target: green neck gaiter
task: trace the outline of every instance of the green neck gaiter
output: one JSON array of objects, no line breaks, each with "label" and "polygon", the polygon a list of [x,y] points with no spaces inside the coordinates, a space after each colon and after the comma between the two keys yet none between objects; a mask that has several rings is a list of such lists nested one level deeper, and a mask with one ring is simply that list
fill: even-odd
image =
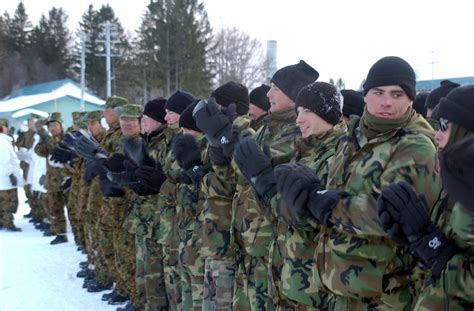
[{"label": "green neck gaiter", "polygon": [[395,129],[402,128],[406,126],[409,122],[416,114],[415,110],[410,106],[402,117],[397,119],[388,119],[376,117],[370,114],[364,106],[364,112],[360,120],[360,129],[364,136],[369,140],[375,137],[383,134]]}]

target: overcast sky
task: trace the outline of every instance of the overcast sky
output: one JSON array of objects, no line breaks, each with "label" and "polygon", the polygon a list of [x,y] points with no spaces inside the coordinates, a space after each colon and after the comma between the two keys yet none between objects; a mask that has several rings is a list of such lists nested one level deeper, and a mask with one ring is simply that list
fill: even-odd
[{"label": "overcast sky", "polygon": [[[474,9],[474,1],[468,0],[441,1],[437,0],[358,0],[204,0],[211,24],[215,30],[225,26],[236,27],[262,41],[266,48],[266,40],[277,40],[277,54],[278,68],[304,59],[321,73],[320,80],[325,81],[341,77],[349,88],[357,88],[373,63],[383,56],[396,55],[404,58],[414,67],[419,79],[431,79],[433,73],[435,79],[466,76],[474,76],[474,21],[471,16]],[[69,14],[71,28],[77,29],[77,23],[91,2],[97,8],[106,3],[110,4],[125,28],[133,32],[138,28],[149,0],[111,0],[107,1],[67,0],[23,0],[24,4],[32,22],[36,24],[41,14],[48,12],[52,6],[61,7]],[[2,10],[13,14],[19,0],[4,0],[0,6]]]}]

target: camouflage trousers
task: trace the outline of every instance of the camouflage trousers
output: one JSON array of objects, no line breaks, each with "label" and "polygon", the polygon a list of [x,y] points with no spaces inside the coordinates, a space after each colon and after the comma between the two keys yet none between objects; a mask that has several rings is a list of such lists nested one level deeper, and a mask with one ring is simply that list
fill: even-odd
[{"label": "camouflage trousers", "polygon": [[255,257],[247,255],[243,255],[239,260],[236,276],[235,286],[233,300],[233,310],[274,310],[273,303],[269,301],[268,296],[269,289],[268,268],[268,258],[262,257]]},{"label": "camouflage trousers", "polygon": [[46,194],[46,199],[47,207],[49,218],[51,222],[51,228],[50,228],[53,233],[57,235],[66,233],[66,221],[64,208],[66,203],[67,198],[65,192],[57,191],[53,192],[49,190]]},{"label": "camouflage trousers", "polygon": [[163,256],[165,283],[167,296],[169,304],[171,310],[182,310],[181,281],[181,276],[179,264],[179,248],[164,244],[162,248],[163,250]]},{"label": "camouflage trousers", "polygon": [[[97,228],[96,228],[98,236],[97,245],[97,255],[95,258],[95,272],[96,280],[103,285],[107,285],[111,284],[119,278],[115,263],[113,244],[113,232],[111,228],[106,228],[100,224],[100,219],[97,223]],[[125,295],[125,292],[118,292],[122,295]]]},{"label": "camouflage trousers", "polygon": [[203,311],[213,310],[223,311],[232,309],[232,305],[234,288],[236,268],[235,261],[233,260],[218,260],[209,258],[205,258],[205,263],[204,274]]},{"label": "camouflage trousers", "polygon": [[97,265],[96,260],[98,253],[99,230],[98,225],[97,218],[91,214],[87,212],[83,216],[82,228],[85,239],[85,247],[87,255],[87,259],[89,263],[96,266]]},{"label": "camouflage trousers", "polygon": [[38,221],[42,221],[43,219],[48,217],[46,212],[45,209],[46,201],[45,203],[46,194],[38,191],[32,191],[30,197],[28,197],[28,203],[31,209],[32,217],[33,219]]},{"label": "camouflage trousers", "polygon": [[167,298],[164,276],[162,245],[157,243],[152,239],[146,238],[142,235],[135,235],[136,254],[136,281],[137,293],[141,302],[145,306],[145,310],[150,311],[156,310],[159,311],[163,310],[164,311],[169,309],[169,306]]},{"label": "camouflage trousers", "polygon": [[408,287],[405,287],[400,289],[392,291],[390,294],[383,293],[381,297],[367,298],[363,298],[359,299],[334,295],[329,302],[329,310],[340,311],[368,310],[373,311],[401,310],[406,311],[412,310],[413,295]]},{"label": "camouflage trousers", "polygon": [[134,235],[121,228],[116,228],[113,232],[113,247],[116,271],[118,272],[118,276],[116,280],[116,289],[121,293],[125,293],[136,309],[143,309],[137,293],[135,279],[135,248]]},{"label": "camouflage trousers", "polygon": [[18,199],[17,188],[13,188],[15,189],[3,190],[0,191],[0,224],[7,228],[14,226],[14,215],[17,211],[18,207]]},{"label": "camouflage trousers", "polygon": [[84,235],[80,221],[79,216],[80,215],[79,208],[77,190],[78,192],[78,187],[73,185],[70,190],[69,193],[67,204],[68,217],[75,240],[81,247],[85,247],[85,239]]},{"label": "camouflage trousers", "polygon": [[204,258],[199,253],[202,244],[200,240],[193,239],[193,231],[185,230],[180,230],[180,260],[182,292],[182,306],[183,310],[202,310],[202,309],[204,274]]}]

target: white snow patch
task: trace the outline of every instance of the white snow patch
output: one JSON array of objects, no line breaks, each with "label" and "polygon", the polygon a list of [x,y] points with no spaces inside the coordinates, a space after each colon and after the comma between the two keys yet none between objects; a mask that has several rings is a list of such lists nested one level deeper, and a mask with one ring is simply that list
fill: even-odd
[{"label": "white snow patch", "polygon": [[90,293],[82,287],[84,279],[75,277],[79,269],[79,262],[86,260],[86,256],[77,250],[72,233],[68,223],[68,238],[69,242],[57,245],[48,244],[55,237],[43,237],[42,232],[35,229],[28,219],[23,218],[23,215],[29,213],[30,207],[25,203],[25,195],[23,189],[19,189],[19,196],[20,204],[19,209],[15,216],[15,224],[23,230],[22,232],[7,232],[0,229],[0,311],[77,311],[81,310],[100,311],[116,310],[117,306],[112,306],[101,300],[102,295],[109,292]]}]

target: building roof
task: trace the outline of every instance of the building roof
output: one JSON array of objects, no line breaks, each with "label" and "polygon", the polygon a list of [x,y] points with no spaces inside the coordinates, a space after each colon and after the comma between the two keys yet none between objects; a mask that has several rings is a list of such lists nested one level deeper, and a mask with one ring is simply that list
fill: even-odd
[{"label": "building roof", "polygon": [[425,91],[431,91],[431,90],[440,86],[440,82],[444,80],[449,80],[456,83],[460,84],[461,86],[463,85],[474,84],[474,76],[470,76],[472,77],[466,77],[448,78],[429,80],[420,80],[416,81],[416,89],[418,92]]},{"label": "building roof", "polygon": [[[79,85],[72,80],[68,79],[58,80],[24,87],[13,92],[0,101],[0,112],[9,112],[27,108],[68,96],[80,100],[81,96],[81,90]],[[85,90],[84,95],[84,102],[101,106],[104,105],[105,101],[93,94]]]}]

